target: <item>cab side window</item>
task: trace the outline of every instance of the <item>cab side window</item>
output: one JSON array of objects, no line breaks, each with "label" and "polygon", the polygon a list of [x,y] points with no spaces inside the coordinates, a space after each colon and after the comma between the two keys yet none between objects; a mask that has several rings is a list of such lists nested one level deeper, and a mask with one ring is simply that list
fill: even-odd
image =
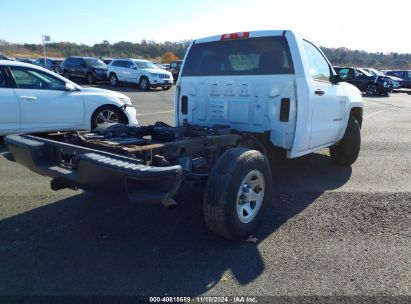
[{"label": "cab side window", "polygon": [[27,69],[19,67],[10,67],[11,72],[15,81],[17,88],[22,89],[29,89],[52,90],[65,90],[65,82],[52,76],[40,71],[32,69]]},{"label": "cab side window", "polygon": [[303,45],[308,59],[310,72],[312,79],[318,81],[330,81],[331,72],[330,71],[330,67],[328,63],[318,49],[314,45],[307,41],[303,39]]}]

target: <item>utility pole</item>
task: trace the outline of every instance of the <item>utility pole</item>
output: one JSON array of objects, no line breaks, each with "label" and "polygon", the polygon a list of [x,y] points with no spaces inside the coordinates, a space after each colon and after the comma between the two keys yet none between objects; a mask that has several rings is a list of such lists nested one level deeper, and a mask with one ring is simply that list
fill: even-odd
[{"label": "utility pole", "polygon": [[45,46],[46,42],[50,42],[50,36],[48,35],[42,35],[43,47],[44,63],[44,68],[48,68],[46,66],[46,50]]}]

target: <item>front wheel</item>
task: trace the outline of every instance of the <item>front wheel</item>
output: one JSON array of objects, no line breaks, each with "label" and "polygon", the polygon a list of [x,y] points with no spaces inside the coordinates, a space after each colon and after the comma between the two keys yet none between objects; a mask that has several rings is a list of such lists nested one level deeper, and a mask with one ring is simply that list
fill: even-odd
[{"label": "front wheel", "polygon": [[116,123],[125,124],[127,123],[123,113],[122,114],[121,110],[116,107],[112,105],[106,105],[97,109],[93,114],[91,120],[91,128],[94,129],[98,127],[106,127],[107,125]]},{"label": "front wheel", "polygon": [[340,142],[336,145],[329,148],[330,154],[332,161],[341,165],[350,165],[354,163],[359,155],[361,143],[361,137],[360,128],[359,124],[357,120],[354,116],[350,116],[344,136]]},{"label": "front wheel", "polygon": [[211,231],[226,238],[238,240],[245,239],[251,235],[255,230],[263,214],[268,203],[272,179],[270,165],[266,157],[258,151],[245,148],[233,148],[226,151],[219,159],[212,170],[208,180],[205,192],[203,205],[206,223]]},{"label": "front wheel", "polygon": [[378,88],[376,84],[375,83],[371,83],[367,85],[366,90],[366,94],[370,96],[376,95],[378,91]]},{"label": "front wheel", "polygon": [[63,77],[67,79],[70,79],[70,75],[68,71],[64,71],[63,73]]},{"label": "front wheel", "polygon": [[95,79],[92,73],[88,73],[86,79],[87,79],[87,83],[90,85],[95,83]]},{"label": "front wheel", "polygon": [[119,82],[118,84],[118,79],[116,75],[117,74],[111,73],[113,74],[110,74],[109,80],[111,85],[115,87],[118,86]]},{"label": "front wheel", "polygon": [[147,91],[150,89],[150,83],[147,77],[143,76],[140,78],[139,85],[140,89]]}]

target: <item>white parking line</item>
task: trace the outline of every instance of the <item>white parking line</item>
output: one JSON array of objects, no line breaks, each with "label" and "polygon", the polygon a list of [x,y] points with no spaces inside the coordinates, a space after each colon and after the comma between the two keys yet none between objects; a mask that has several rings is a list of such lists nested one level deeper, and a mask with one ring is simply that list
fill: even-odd
[{"label": "white parking line", "polygon": [[166,111],[162,111],[147,113],[141,113],[135,115],[137,116],[142,116],[151,115],[162,114],[171,113],[175,111],[173,110],[170,110]]},{"label": "white parking line", "polygon": [[386,110],[382,110],[377,112],[376,112],[372,114],[365,116],[365,118],[369,118],[375,115],[385,111]]}]

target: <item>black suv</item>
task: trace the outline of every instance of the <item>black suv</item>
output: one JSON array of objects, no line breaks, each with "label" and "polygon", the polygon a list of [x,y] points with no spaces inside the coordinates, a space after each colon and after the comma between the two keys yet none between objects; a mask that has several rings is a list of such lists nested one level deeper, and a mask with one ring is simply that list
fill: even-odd
[{"label": "black suv", "polygon": [[177,81],[178,77],[182,64],[182,60],[178,60],[180,61],[174,61],[170,63],[170,67],[169,70],[172,74],[174,81]]},{"label": "black suv", "polygon": [[348,67],[334,67],[334,69],[339,75],[343,80],[357,87],[360,91],[364,92],[368,95],[378,95],[378,94],[387,96],[389,92],[392,92],[393,85],[391,81],[388,77],[379,75],[375,76],[364,70],[360,68]]},{"label": "black suv", "polygon": [[79,78],[87,81],[88,84],[92,84],[98,81],[103,81],[107,80],[107,65],[101,60],[96,58],[90,57],[69,57],[63,62],[62,67],[62,74],[66,79],[75,78]]}]

